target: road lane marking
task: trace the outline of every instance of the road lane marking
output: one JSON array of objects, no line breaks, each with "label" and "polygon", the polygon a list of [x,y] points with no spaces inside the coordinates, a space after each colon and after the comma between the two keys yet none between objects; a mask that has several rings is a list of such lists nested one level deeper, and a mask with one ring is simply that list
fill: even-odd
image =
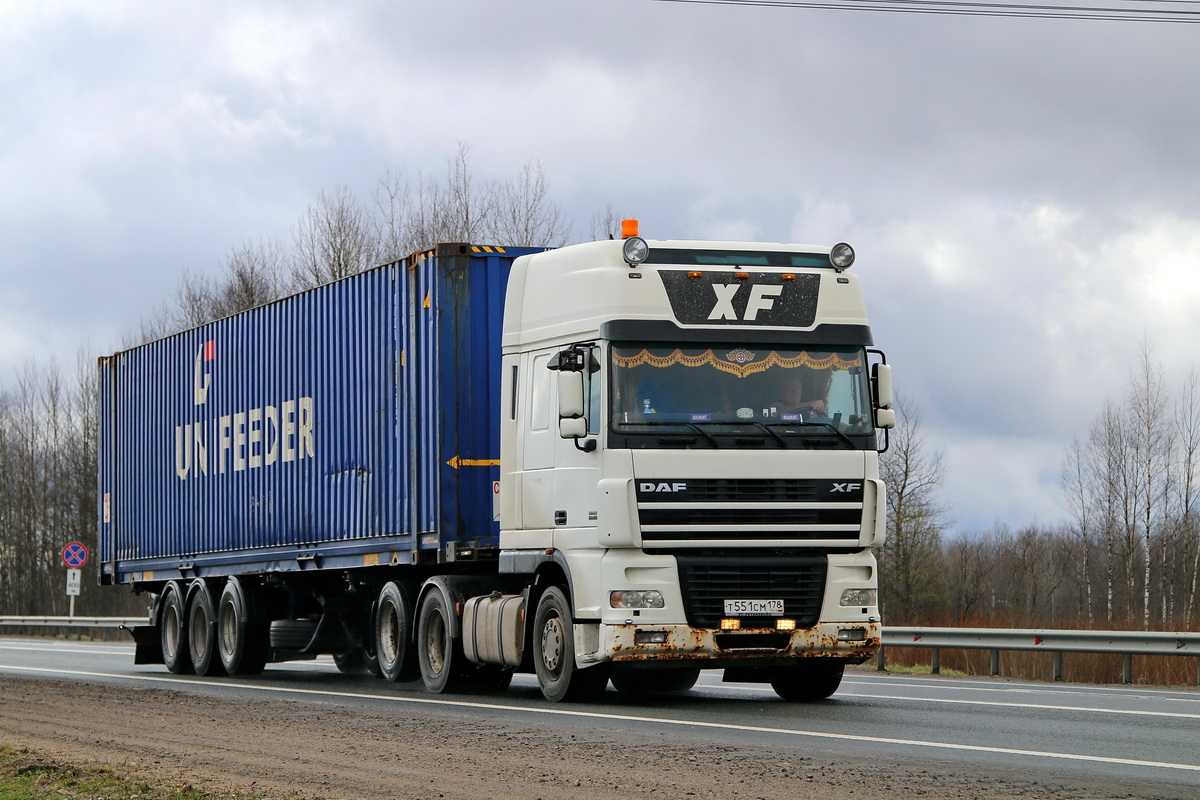
[{"label": "road lane marking", "polygon": [[855,693],[842,691],[837,693],[837,697],[849,697],[908,701],[919,704],[928,703],[958,704],[1041,710],[1070,711],[1174,718],[1189,719],[1200,719],[1200,714],[1194,713],[1145,711],[1042,704],[961,699],[935,698],[917,698],[909,696],[897,696],[877,694]]},{"label": "road lane marking", "polygon": [[1200,764],[1188,764],[977,745],[779,728],[774,727],[663,718],[554,708],[541,708],[436,698],[412,697],[260,685],[214,680],[201,680],[162,676],[131,676],[111,673],[0,665],[0,669],[33,673],[144,682],[248,690],[265,693],[342,698],[500,711],[576,718],[621,721],[677,727],[689,727],[864,743],[894,745],[969,752],[1185,771],[1200,773]]},{"label": "road lane marking", "polygon": [[1075,695],[1094,694],[1106,696],[1138,697],[1152,699],[1200,703],[1200,698],[1193,692],[1182,692],[1165,688],[1118,686],[1109,687],[1080,684],[1052,686],[1046,684],[1010,682],[994,685],[979,681],[969,681],[961,678],[947,677],[902,683],[886,678],[878,680],[850,678],[848,674],[842,685],[858,684],[870,686],[880,686],[884,685],[903,688],[942,688],[968,692],[1005,692],[1028,691],[1032,693]]}]

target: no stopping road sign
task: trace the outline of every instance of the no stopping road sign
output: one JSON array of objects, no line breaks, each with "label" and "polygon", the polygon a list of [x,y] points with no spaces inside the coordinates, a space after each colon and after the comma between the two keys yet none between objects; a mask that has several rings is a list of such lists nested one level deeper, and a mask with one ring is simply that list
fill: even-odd
[{"label": "no stopping road sign", "polygon": [[86,564],[89,555],[86,546],[79,542],[71,542],[64,547],[61,553],[61,557],[64,564],[69,568],[79,568]]}]

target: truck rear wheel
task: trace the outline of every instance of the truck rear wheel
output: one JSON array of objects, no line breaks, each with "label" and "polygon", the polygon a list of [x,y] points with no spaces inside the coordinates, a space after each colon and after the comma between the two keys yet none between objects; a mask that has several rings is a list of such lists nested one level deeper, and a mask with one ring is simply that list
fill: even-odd
[{"label": "truck rear wheel", "polygon": [[392,581],[382,587],[376,605],[373,636],[375,657],[380,675],[390,681],[412,682],[422,675],[418,662],[413,632],[414,612],[411,587],[407,583]]},{"label": "truck rear wheel", "polygon": [[188,646],[186,604],[183,589],[177,581],[170,581],[164,589],[160,601],[160,611],[158,623],[164,663],[170,672],[176,674],[186,674],[193,671]]},{"label": "truck rear wheel", "polygon": [[553,702],[568,700],[584,700],[596,697],[607,687],[609,673],[607,665],[599,665],[583,669],[577,667],[575,661],[573,618],[571,605],[562,589],[553,585],[544,592],[538,604],[534,622],[533,659],[540,688],[545,698]]},{"label": "truck rear wheel", "polygon": [[785,700],[797,702],[812,702],[826,699],[835,693],[843,676],[844,664],[837,662],[813,661],[782,667],[771,668],[770,675],[771,686],[779,696]]},{"label": "truck rear wheel", "polygon": [[425,686],[430,692],[441,693],[453,690],[460,682],[465,658],[458,643],[454,640],[450,611],[441,592],[435,588],[425,595],[421,602],[417,626],[417,646],[420,675]]},{"label": "truck rear wheel", "polygon": [[211,592],[206,581],[202,579],[195,579],[189,588],[187,638],[193,668],[198,675],[214,675],[222,672],[220,659],[217,654],[218,640],[215,607]]},{"label": "truck rear wheel", "polygon": [[231,576],[225,583],[217,605],[218,648],[221,664],[229,675],[248,675],[262,673],[269,658],[269,629],[258,617],[256,600],[238,578]]}]

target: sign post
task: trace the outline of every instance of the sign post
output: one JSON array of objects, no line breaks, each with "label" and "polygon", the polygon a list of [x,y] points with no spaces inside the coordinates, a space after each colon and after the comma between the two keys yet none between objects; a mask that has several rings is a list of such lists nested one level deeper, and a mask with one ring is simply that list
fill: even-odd
[{"label": "sign post", "polygon": [[86,546],[79,542],[71,542],[64,547],[61,553],[62,562],[68,567],[67,576],[66,593],[69,598],[69,616],[74,618],[75,598],[80,595],[81,583],[81,568],[87,562],[89,554]]}]

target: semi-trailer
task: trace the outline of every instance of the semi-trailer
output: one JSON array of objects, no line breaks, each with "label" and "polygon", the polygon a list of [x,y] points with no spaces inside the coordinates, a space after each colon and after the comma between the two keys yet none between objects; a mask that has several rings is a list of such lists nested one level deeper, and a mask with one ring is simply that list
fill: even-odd
[{"label": "semi-trailer", "polygon": [[821,700],[836,691],[845,665],[867,661],[880,647],[876,554],[885,533],[885,496],[877,461],[894,421],[890,368],[873,343],[851,247],[642,239],[631,220],[621,238],[553,249],[450,244],[99,359],[100,580],[153,596],[148,624],[133,629],[137,663],[162,663],[174,673],[254,675],[270,663],[331,653],[340,669],[422,683],[433,692],[506,688],[514,672],[532,672],[549,700],[589,698],[609,685],[631,693],[688,689],[703,669],[722,669],[726,680],[770,683],[785,700]]}]

